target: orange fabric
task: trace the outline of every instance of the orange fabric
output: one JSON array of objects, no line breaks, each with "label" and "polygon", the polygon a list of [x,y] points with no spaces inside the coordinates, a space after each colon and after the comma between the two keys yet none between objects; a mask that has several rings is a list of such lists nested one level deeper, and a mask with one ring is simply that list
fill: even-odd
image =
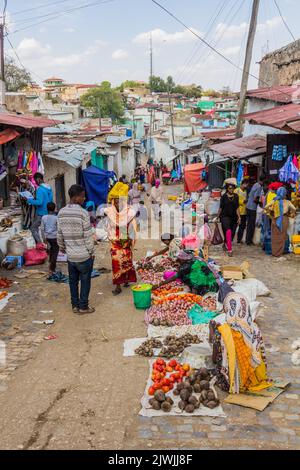
[{"label": "orange fabric", "polygon": [[8,128],[0,132],[0,145],[4,144],[12,140],[13,140],[21,135],[19,132],[14,129],[12,129]]},{"label": "orange fabric", "polygon": [[203,181],[202,178],[202,172],[205,168],[205,166],[201,163],[196,163],[198,164],[193,164],[185,165],[184,170],[185,191],[189,193],[194,192],[196,192],[205,189],[207,186],[207,182]]}]

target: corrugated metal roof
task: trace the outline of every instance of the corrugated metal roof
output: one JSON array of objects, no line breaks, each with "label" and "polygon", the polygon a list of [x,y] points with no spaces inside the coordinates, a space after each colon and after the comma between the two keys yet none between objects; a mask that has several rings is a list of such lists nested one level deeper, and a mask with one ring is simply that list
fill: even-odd
[{"label": "corrugated metal roof", "polygon": [[74,168],[80,167],[85,156],[93,151],[98,148],[98,142],[92,141],[88,141],[90,142],[71,145],[66,145],[62,147],[60,145],[62,144],[51,144],[49,143],[44,146],[44,152],[47,157],[61,161],[63,161],[69,165]]},{"label": "corrugated metal roof", "polygon": [[35,117],[31,116],[23,115],[18,115],[6,113],[0,113],[0,124],[2,124],[19,127],[27,129],[36,128],[43,128],[55,126],[58,122],[44,118]]},{"label": "corrugated metal roof", "polygon": [[274,101],[280,103],[291,103],[296,100],[300,100],[300,85],[295,85],[291,86],[281,86],[266,88],[260,88],[253,90],[247,91],[247,98],[255,98],[270,101]]},{"label": "corrugated metal roof", "polygon": [[229,129],[216,130],[208,131],[210,130],[201,131],[201,134],[204,138],[209,139],[214,139],[218,140],[223,138],[234,139],[235,137],[236,132],[236,128],[227,128]]},{"label": "corrugated metal roof", "polygon": [[300,121],[300,104],[292,104],[294,103],[283,106],[278,106],[270,109],[252,113],[245,114],[243,117],[252,124],[256,124],[268,126],[283,130],[288,130],[295,131],[295,126],[299,128],[298,122]]},{"label": "corrugated metal roof", "polygon": [[227,142],[211,145],[209,148],[220,155],[223,159],[236,158],[240,159],[260,155],[266,152],[266,137],[258,135],[252,135],[247,137],[233,140]]},{"label": "corrugated metal roof", "polygon": [[131,139],[131,137],[125,136],[108,135],[106,139],[106,143],[109,144],[120,144],[127,141]]}]

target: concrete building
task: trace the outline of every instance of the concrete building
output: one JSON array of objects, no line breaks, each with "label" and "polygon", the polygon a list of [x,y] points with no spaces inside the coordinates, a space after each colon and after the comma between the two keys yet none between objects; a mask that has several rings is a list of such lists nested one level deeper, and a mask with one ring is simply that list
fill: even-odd
[{"label": "concrete building", "polygon": [[260,62],[259,87],[275,86],[282,85],[291,85],[300,80],[300,38],[298,40],[280,49],[267,54]]}]

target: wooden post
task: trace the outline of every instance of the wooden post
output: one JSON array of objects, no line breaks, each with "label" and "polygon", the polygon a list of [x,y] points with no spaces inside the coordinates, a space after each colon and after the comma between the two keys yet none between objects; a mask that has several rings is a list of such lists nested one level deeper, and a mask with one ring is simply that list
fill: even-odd
[{"label": "wooden post", "polygon": [[254,41],[257,27],[258,14],[259,8],[260,0],[253,0],[252,14],[249,28],[248,39],[246,48],[246,52],[242,79],[240,95],[239,113],[237,123],[236,138],[242,138],[243,121],[242,115],[244,114],[245,108],[247,89],[251,63],[253,50]]}]

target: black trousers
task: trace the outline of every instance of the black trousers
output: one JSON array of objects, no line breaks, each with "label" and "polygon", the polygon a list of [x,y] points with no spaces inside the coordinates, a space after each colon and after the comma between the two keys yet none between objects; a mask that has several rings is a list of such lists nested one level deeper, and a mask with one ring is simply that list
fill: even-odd
[{"label": "black trousers", "polygon": [[253,240],[255,230],[256,218],[256,210],[251,210],[247,209],[247,223],[246,242],[247,244],[251,244]]},{"label": "black trousers", "polygon": [[59,247],[57,241],[57,239],[47,239],[47,241],[50,247],[49,254],[49,263],[50,271],[55,272],[56,270],[57,259],[59,251]]},{"label": "black trousers", "polygon": [[241,215],[241,222],[239,226],[237,237],[238,244],[239,243],[241,243],[243,239],[243,238],[247,223],[247,215]]}]

